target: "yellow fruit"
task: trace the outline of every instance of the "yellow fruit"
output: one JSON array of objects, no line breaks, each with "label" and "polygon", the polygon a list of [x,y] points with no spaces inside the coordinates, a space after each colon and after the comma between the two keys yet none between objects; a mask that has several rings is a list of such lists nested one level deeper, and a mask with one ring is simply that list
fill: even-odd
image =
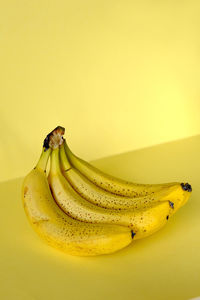
[{"label": "yellow fruit", "polygon": [[60,145],[60,153],[61,169],[64,176],[74,189],[77,193],[87,200],[94,204],[104,208],[117,209],[135,209],[146,208],[150,206],[154,203],[168,200],[174,203],[174,208],[177,210],[181,203],[185,202],[186,198],[188,198],[189,192],[183,190],[180,184],[175,184],[167,188],[165,187],[159,191],[144,196],[138,197],[127,197],[119,195],[114,194],[103,189],[93,183],[89,180],[76,169],[72,166],[67,158],[64,147],[64,143]]},{"label": "yellow fruit", "polygon": [[[131,197],[139,197],[148,195],[163,190],[163,188],[168,188],[175,185],[180,184],[176,182],[159,184],[139,184],[126,181],[123,180],[104,173],[87,162],[78,157],[74,155],[65,142],[65,149],[70,162],[75,168],[92,182],[96,185],[109,192],[119,195]],[[182,183],[182,188],[186,191],[191,192],[191,186],[187,183]]]},{"label": "yellow fruit", "polygon": [[135,234],[135,239],[146,237],[161,228],[167,222],[168,216],[172,214],[173,208],[169,205],[169,201],[165,201],[151,204],[151,207],[134,210],[120,210],[106,209],[93,204],[83,198],[72,188],[63,175],[60,169],[59,148],[57,147],[52,151],[51,158],[51,163],[49,177],[49,182],[53,196],[57,203],[66,214],[78,220],[91,223],[105,223],[122,225],[132,228]]},{"label": "yellow fruit", "polygon": [[99,224],[91,224],[78,221],[71,218],[64,213],[56,204],[51,194],[45,172],[47,163],[51,149],[45,150],[44,148],[37,166],[26,177],[23,182],[22,195],[23,203],[26,214],[32,226],[42,239],[52,246],[57,248],[72,255],[87,256],[105,254],[114,252],[130,244],[134,236],[133,230],[119,225]]}]

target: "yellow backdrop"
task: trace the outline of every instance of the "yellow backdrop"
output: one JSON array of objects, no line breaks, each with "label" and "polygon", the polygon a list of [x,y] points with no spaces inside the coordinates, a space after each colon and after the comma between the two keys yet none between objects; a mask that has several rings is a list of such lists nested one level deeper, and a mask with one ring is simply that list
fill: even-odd
[{"label": "yellow backdrop", "polygon": [[69,143],[74,151],[89,160],[141,148],[198,134],[200,130],[199,114],[200,110],[200,94],[199,75],[200,69],[199,50],[200,36],[199,1],[125,1],[119,0],[87,1],[41,1],[10,0],[1,2],[0,17],[0,95],[1,103],[0,120],[1,124],[0,153],[2,158],[0,180],[4,180],[22,176],[28,171],[39,155],[44,136],[58,124],[65,126]]}]

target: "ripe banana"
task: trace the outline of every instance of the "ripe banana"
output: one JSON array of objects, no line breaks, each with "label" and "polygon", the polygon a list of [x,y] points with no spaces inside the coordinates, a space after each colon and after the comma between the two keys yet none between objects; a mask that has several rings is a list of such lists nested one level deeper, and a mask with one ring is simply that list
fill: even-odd
[{"label": "ripe banana", "polygon": [[[168,188],[175,185],[180,184],[175,182],[170,183],[158,184],[140,184],[129,182],[123,180],[104,173],[87,162],[76,156],[72,153],[65,141],[65,149],[68,157],[72,165],[78,170],[86,177],[95,184],[105,190],[115,194],[124,196],[133,197],[139,197],[144,196],[163,190],[163,188]],[[182,183],[182,189],[186,191],[191,192],[192,190],[191,186],[187,183]]]},{"label": "ripe banana", "polygon": [[26,177],[23,182],[22,195],[23,203],[26,214],[32,226],[42,239],[52,246],[57,248],[72,255],[87,256],[97,255],[111,253],[123,248],[131,243],[134,236],[133,232],[130,228],[118,225],[100,224],[91,224],[78,221],[71,218],[64,213],[56,204],[51,194],[46,176],[46,167],[51,150],[43,148],[41,156],[37,165]]},{"label": "ripe banana", "polygon": [[64,143],[60,144],[60,155],[61,167],[63,174],[68,181],[75,190],[84,198],[92,203],[104,208],[117,209],[133,209],[146,208],[157,202],[164,201],[168,200],[174,203],[174,212],[179,208],[182,202],[185,202],[186,198],[188,198],[189,194],[188,192],[183,190],[180,184],[175,184],[168,188],[163,188],[161,191],[144,196],[138,198],[134,197],[127,197],[114,194],[107,191],[99,187],[89,180],[70,164],[65,152]]},{"label": "ripe banana", "polygon": [[122,211],[102,208],[91,203],[83,198],[75,191],[62,174],[60,167],[59,152],[59,147],[55,147],[51,154],[51,162],[49,176],[48,178],[50,187],[55,200],[64,212],[72,217],[81,221],[93,223],[106,223],[123,225],[132,228],[135,234],[135,239],[143,238],[150,235],[165,225],[167,220],[174,210],[170,205],[169,201],[165,201],[152,204],[149,208],[134,210],[120,210]]}]

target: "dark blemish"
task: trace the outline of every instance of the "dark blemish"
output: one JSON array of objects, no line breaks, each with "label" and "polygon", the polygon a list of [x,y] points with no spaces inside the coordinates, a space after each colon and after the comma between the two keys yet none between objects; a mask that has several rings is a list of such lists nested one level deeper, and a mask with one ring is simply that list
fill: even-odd
[{"label": "dark blemish", "polygon": [[143,231],[146,232],[146,230]]},{"label": "dark blemish", "polygon": [[52,132],[50,132],[46,137],[44,140],[43,145],[43,147],[46,149],[43,151],[47,151],[45,150],[49,149],[49,145],[50,137],[52,134]]},{"label": "dark blemish", "polygon": [[132,240],[136,234],[136,233],[133,232],[133,230],[131,230],[131,234]]},{"label": "dark blemish", "polygon": [[172,209],[174,209],[174,203],[170,201],[169,200],[169,204]]},{"label": "dark blemish", "polygon": [[190,184],[188,183],[183,184],[185,183],[181,183],[181,186],[184,191],[192,192],[192,188]]},{"label": "dark blemish", "polygon": [[44,170],[44,173],[46,173],[46,170]]},{"label": "dark blemish", "polygon": [[70,168],[63,170],[66,172],[70,170],[71,168],[70,166]]},{"label": "dark blemish", "polygon": [[166,217],[167,221],[169,219],[169,215],[167,215]]},{"label": "dark blemish", "polygon": [[36,168],[37,167],[34,167],[34,171]]}]

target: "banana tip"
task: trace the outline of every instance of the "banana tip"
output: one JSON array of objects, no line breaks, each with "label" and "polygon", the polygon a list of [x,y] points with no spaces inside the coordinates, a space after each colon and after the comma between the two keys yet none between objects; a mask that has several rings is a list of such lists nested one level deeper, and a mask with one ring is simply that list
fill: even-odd
[{"label": "banana tip", "polygon": [[192,192],[192,186],[188,183],[181,183],[181,186],[184,191]]}]

